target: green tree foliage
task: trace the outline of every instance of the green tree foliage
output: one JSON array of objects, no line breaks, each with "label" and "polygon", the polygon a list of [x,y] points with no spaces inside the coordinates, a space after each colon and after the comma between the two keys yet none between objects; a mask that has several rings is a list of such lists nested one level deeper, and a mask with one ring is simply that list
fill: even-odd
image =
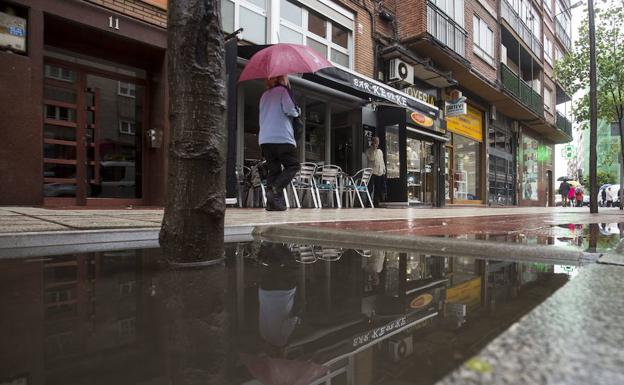
[{"label": "green tree foliage", "polygon": [[[598,171],[597,173],[597,177],[598,185],[599,187],[605,184],[615,184],[615,177],[616,176],[611,173],[603,171]],[[589,181],[587,176],[585,176],[581,182],[583,186],[587,186],[589,185]]]},{"label": "green tree foliage", "polygon": [[[603,1],[596,5],[596,44],[598,93],[598,118],[608,122],[620,122],[624,117],[624,1],[619,0],[611,2]],[[555,65],[555,76],[568,93],[573,94],[579,91],[589,90],[589,39],[588,22],[587,18],[582,22],[579,32],[579,37],[573,50]],[[585,129],[589,126],[589,93],[585,92],[583,96],[574,103],[573,110],[574,119]]]}]

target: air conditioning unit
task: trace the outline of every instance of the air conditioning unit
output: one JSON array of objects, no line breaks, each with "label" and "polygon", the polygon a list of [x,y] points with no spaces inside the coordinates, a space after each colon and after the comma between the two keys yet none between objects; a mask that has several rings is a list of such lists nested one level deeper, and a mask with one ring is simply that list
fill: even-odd
[{"label": "air conditioning unit", "polygon": [[405,337],[404,336],[398,337],[390,338],[387,343],[387,352],[389,356],[392,361],[397,362],[413,354],[413,340],[411,335]]},{"label": "air conditioning unit", "polygon": [[392,82],[401,81],[409,84],[413,84],[414,78],[414,70],[413,66],[399,59],[392,59],[389,63],[389,81]]}]

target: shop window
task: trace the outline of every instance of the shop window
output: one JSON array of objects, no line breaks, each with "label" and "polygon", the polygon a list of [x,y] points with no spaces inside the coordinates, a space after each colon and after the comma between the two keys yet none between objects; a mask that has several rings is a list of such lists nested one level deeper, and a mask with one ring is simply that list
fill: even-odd
[{"label": "shop window", "polygon": [[46,105],[45,107],[46,115],[46,119],[49,119],[70,122],[76,122],[76,110],[71,108],[57,106],[51,105]]},{"label": "shop window", "polygon": [[538,152],[538,141],[527,136],[523,136],[522,143],[522,187],[521,185],[523,199],[537,201],[538,199],[538,181],[539,175]]},{"label": "shop window", "polygon": [[459,135],[453,135],[454,151],[454,198],[460,200],[480,200],[480,142],[469,139]]},{"label": "shop window", "polygon": [[489,64],[493,64],[494,61],[493,56],[493,32],[484,21],[475,15],[473,17],[473,36],[474,50],[475,54],[483,59]]},{"label": "shop window", "polygon": [[225,33],[230,33],[240,28],[243,28],[243,35],[244,39],[250,42],[258,44],[263,44],[267,43],[267,0],[221,0],[222,27]]},{"label": "shop window", "polygon": [[286,0],[281,0],[281,19],[279,29],[279,41],[289,43],[304,44],[314,49],[329,60],[337,64],[347,67],[351,67],[352,51],[352,32],[344,26],[334,21],[313,12],[304,7]]}]

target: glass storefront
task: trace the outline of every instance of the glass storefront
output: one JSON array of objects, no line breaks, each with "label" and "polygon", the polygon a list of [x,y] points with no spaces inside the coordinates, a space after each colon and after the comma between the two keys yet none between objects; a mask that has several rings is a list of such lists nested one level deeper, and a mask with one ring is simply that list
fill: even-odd
[{"label": "glass storefront", "polygon": [[522,140],[522,176],[521,195],[523,200],[539,201],[538,186],[539,174],[538,151],[538,141],[528,136],[523,135]]},{"label": "glass storefront", "polygon": [[515,141],[511,127],[511,120],[499,114],[497,120],[490,125],[488,129],[489,133],[488,137],[489,149],[488,160],[489,158],[489,172],[488,176],[489,188],[489,202],[493,204],[502,205],[514,205],[516,200],[515,191],[515,179],[516,177],[514,157]]},{"label": "glass storefront", "polygon": [[447,127],[449,131],[448,135],[451,141],[452,146],[446,147],[445,164],[447,178],[446,183],[446,197],[454,203],[458,202],[477,203],[483,199],[481,183],[483,175],[482,166],[483,112],[469,105],[467,106],[467,114],[454,117],[447,117]]},{"label": "glass storefront", "polygon": [[413,138],[407,137],[407,169],[408,199],[409,203],[432,203],[432,196],[434,180],[433,173],[434,166],[433,143]]},{"label": "glass storefront", "polygon": [[481,164],[480,159],[480,143],[458,135],[453,135],[454,153],[453,165],[454,187],[453,195],[456,200],[481,200],[480,181]]}]

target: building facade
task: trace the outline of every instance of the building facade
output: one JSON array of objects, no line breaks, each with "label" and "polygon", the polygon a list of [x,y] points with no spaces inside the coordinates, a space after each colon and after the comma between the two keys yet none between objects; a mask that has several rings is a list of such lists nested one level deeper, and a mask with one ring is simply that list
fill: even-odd
[{"label": "building facade", "polygon": [[[300,144],[302,162],[335,164],[351,175],[367,164],[362,156],[373,134],[380,136],[388,168],[386,205],[502,204],[545,205],[552,201],[553,146],[570,140],[570,126],[560,108],[570,99],[553,79],[552,63],[569,49],[569,4],[563,1],[477,0],[336,1],[328,0],[222,0],[221,10],[224,33],[241,32],[228,47],[229,196],[235,196],[236,182],[235,169],[262,159],[257,143],[258,125],[258,101],[264,86],[260,81],[236,85],[237,74],[252,54],[269,43],[288,42],[309,45],[337,65],[335,69],[290,78],[305,119],[304,134]],[[4,91],[3,114],[14,127],[0,130],[0,136],[7,145],[0,150],[0,174],[9,188],[0,190],[0,204],[51,205],[163,205],[168,137],[166,73],[166,1],[102,0],[81,1],[1,0],[0,10],[16,27],[24,47],[6,46],[0,51],[0,84]]]}]

